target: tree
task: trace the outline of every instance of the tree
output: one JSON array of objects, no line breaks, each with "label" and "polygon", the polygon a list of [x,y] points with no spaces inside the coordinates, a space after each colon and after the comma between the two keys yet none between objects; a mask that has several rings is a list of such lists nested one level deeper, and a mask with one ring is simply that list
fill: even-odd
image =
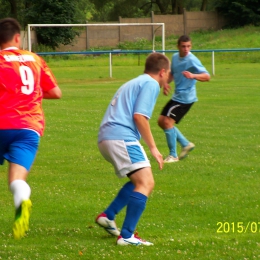
[{"label": "tree", "polygon": [[[70,24],[82,22],[86,22],[84,17],[76,19],[75,14],[79,14],[79,10],[77,7],[78,1],[62,0],[43,0],[39,1],[31,1],[33,2],[27,11],[26,18],[30,23],[41,24]],[[37,27],[36,30],[37,39],[38,43],[53,48],[57,47],[61,44],[70,44],[78,33],[75,28],[69,27]],[[84,11],[79,15],[82,16]]]},{"label": "tree", "polygon": [[[72,1],[68,0],[43,0],[39,1],[29,0],[0,0],[1,9],[0,10],[0,18],[8,17],[12,17],[16,18],[24,29],[26,28],[28,23],[35,24],[44,24],[48,23],[52,24],[81,23],[86,23],[87,16],[87,10],[93,10],[93,6],[91,6],[89,0],[76,0]],[[75,29],[76,28],[66,27],[41,28],[37,27],[36,31],[38,43],[54,48],[61,44],[67,44],[71,43],[74,38],[78,33]]]},{"label": "tree", "polygon": [[0,17],[2,18],[9,17],[12,16],[10,17],[15,17],[12,15],[10,15],[11,7],[11,5],[9,1],[5,1],[3,0],[1,1],[0,2],[0,7],[1,5],[0,12]]},{"label": "tree", "polygon": [[0,13],[0,17],[3,18],[8,17],[12,17],[18,20],[23,28],[24,26],[25,28],[25,16],[24,14],[26,13],[25,10],[27,6],[27,1],[25,0],[19,0],[21,1],[15,0],[0,0],[0,7],[1,5]]},{"label": "tree", "polygon": [[258,0],[216,0],[215,2],[215,6],[217,10],[221,13],[228,19],[229,23],[229,27],[239,27],[251,24],[256,26],[260,26],[260,1]]},{"label": "tree", "polygon": [[206,0],[202,0],[202,2],[201,6],[200,11],[205,11],[207,6],[207,2],[209,1]]},{"label": "tree", "polygon": [[147,17],[153,11],[160,14],[182,14],[184,6],[188,10],[199,10],[202,8],[206,11],[207,4],[207,0],[131,0],[133,1],[125,0],[89,0],[95,7],[95,13],[92,18],[97,21],[113,21],[118,20],[118,16],[127,17]]},{"label": "tree", "polygon": [[[146,16],[146,12],[150,13],[150,3],[148,7],[146,4],[147,1],[141,0],[142,1],[134,0],[130,1],[126,0],[90,0],[90,1],[94,6],[95,11],[94,11],[92,20],[96,21],[100,21],[104,22],[109,21],[118,21],[119,16],[126,17],[142,17]],[[144,9],[141,9],[143,5]]]},{"label": "tree", "polygon": [[154,2],[158,7],[162,15],[163,14],[167,14],[168,4],[166,1],[160,0],[155,0],[155,2]]},{"label": "tree", "polygon": [[172,14],[177,14],[178,12],[178,5],[177,0],[171,0],[171,2]]},{"label": "tree", "polygon": [[17,16],[17,4],[16,0],[8,0],[8,1],[10,4],[11,10],[11,14],[14,15],[12,16],[16,18]]},{"label": "tree", "polygon": [[[74,14],[73,19],[75,23],[82,23],[87,20],[102,21],[117,21],[119,16],[126,17],[143,17],[150,16],[151,11],[153,11],[157,14],[179,14],[183,13],[183,7],[188,11],[198,11],[212,10],[212,2],[216,1],[218,0],[134,0],[130,1],[126,0],[75,0],[71,2],[74,6]],[[63,12],[66,8],[70,8],[68,1],[60,0],[55,0],[51,1],[45,0],[38,1],[28,0],[0,0],[0,17],[5,17],[10,16],[18,19],[22,26],[26,26],[29,23],[35,23],[35,18],[39,19],[38,14],[44,14],[45,10],[38,9],[47,4],[54,7],[60,3],[65,7],[51,10],[49,11],[54,13],[53,19],[58,15],[62,15],[57,12]]]}]

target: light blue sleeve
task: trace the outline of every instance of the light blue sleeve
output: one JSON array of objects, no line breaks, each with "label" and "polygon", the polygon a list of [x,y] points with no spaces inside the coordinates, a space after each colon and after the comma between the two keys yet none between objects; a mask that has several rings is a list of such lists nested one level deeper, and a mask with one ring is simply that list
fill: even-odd
[{"label": "light blue sleeve", "polygon": [[154,80],[155,81],[148,81],[144,83],[141,87],[140,92],[136,101],[134,108],[134,114],[136,113],[141,114],[147,117],[148,118],[150,118],[152,115],[153,110],[156,103],[156,101],[160,91],[160,87],[158,83]]},{"label": "light blue sleeve", "polygon": [[192,73],[198,74],[202,73],[206,73],[209,74],[209,73],[205,67],[203,66],[201,62],[196,56],[192,55],[192,58],[190,59],[190,63],[187,69],[186,70]]}]

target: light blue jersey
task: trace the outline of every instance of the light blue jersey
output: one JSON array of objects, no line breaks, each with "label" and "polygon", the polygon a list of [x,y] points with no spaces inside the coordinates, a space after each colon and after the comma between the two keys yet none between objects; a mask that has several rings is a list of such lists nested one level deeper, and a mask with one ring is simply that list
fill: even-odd
[{"label": "light blue jersey", "polygon": [[158,95],[160,91],[160,87],[157,81],[147,74],[143,74],[134,79],[129,81],[120,87],[114,96],[109,105],[107,109],[103,119],[101,123],[98,138],[98,142],[105,140],[140,140],[141,136],[137,128],[133,118],[133,114],[139,114],[143,115],[149,119],[151,117]]},{"label": "light blue jersey", "polygon": [[188,79],[181,73],[184,71],[188,71],[195,74],[206,73],[210,74],[208,72],[197,57],[191,53],[184,57],[180,57],[178,52],[172,56],[171,71],[172,74],[174,78],[175,85],[175,89],[174,93],[172,97],[172,100],[185,104],[189,104],[197,101],[198,100],[196,92],[196,80],[194,79]]}]

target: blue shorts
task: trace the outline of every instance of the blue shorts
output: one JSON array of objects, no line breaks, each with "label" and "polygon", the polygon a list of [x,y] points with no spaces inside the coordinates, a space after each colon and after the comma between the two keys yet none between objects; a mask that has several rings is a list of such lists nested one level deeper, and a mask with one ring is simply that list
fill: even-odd
[{"label": "blue shorts", "polygon": [[31,167],[36,156],[37,151],[39,145],[40,137],[35,131],[27,129],[15,129],[11,130],[0,130],[0,164],[4,164],[4,159],[12,163],[15,163],[24,167],[29,171]]}]

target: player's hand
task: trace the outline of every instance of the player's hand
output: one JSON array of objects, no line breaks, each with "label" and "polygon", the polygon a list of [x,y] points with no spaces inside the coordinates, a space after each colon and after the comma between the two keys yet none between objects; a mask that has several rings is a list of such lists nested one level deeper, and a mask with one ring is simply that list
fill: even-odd
[{"label": "player's hand", "polygon": [[171,86],[169,84],[165,84],[163,87],[163,94],[167,96],[169,94],[171,90]]},{"label": "player's hand", "polygon": [[162,170],[163,168],[164,160],[163,162],[163,157],[156,147],[150,150],[151,152],[151,153],[156,160],[159,165],[159,169]]},{"label": "player's hand", "polygon": [[194,79],[195,75],[192,73],[188,71],[183,71],[182,73],[186,78],[190,79]]}]

